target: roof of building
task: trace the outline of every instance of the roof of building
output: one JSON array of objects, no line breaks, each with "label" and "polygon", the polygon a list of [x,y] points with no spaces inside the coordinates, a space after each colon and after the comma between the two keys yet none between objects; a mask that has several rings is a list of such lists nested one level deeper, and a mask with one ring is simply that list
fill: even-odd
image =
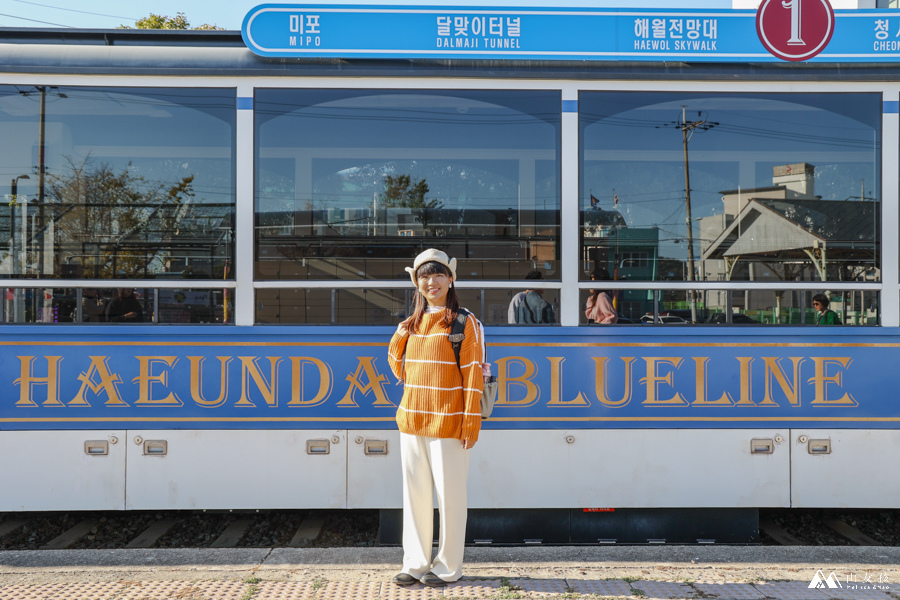
[{"label": "roof of building", "polygon": [[878,203],[872,202],[824,200],[816,199],[758,199],[759,203],[770,208],[815,235],[829,242],[845,242],[862,241],[871,242],[874,238],[877,229]]},{"label": "roof of building", "polygon": [[739,194],[743,196],[747,196],[758,193],[777,191],[786,189],[784,185],[773,185],[771,186],[739,189],[719,191],[719,194],[724,195],[735,195]]},{"label": "roof of building", "polygon": [[759,255],[796,252],[826,246],[830,252],[864,250],[870,252],[879,228],[879,204],[874,202],[847,201],[812,199],[763,199],[755,198],[750,200],[740,213],[702,253],[704,259],[744,255]]}]

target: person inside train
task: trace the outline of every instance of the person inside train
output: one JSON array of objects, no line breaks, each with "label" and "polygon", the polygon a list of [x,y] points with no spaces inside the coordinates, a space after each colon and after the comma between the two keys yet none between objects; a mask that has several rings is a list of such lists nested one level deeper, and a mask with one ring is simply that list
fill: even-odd
[{"label": "person inside train", "polygon": [[[394,375],[404,383],[403,396],[395,418],[399,427],[403,491],[402,569],[392,580],[396,585],[407,586],[419,582],[431,587],[440,587],[461,578],[467,515],[467,479],[470,450],[478,439],[481,423],[480,401],[483,387],[484,333],[480,322],[469,312],[466,317],[464,336],[460,344],[458,359],[449,335],[460,308],[454,285],[456,277],[456,261],[437,249],[427,249],[416,257],[412,268],[407,268],[416,291],[413,315],[400,323],[389,344],[389,362]],[[432,560],[433,522],[433,496],[435,491],[439,510],[440,536],[437,554]]]},{"label": "person inside train", "polygon": [[[591,289],[585,307],[585,315],[588,319],[588,323],[599,324],[614,324],[618,322],[618,315],[616,310],[613,305],[612,299],[607,291],[595,289]],[[597,267],[591,274],[591,281],[607,281],[611,280],[609,273],[605,268]]]},{"label": "person inside train", "polygon": [[[552,323],[556,322],[553,306],[543,299],[543,289],[528,289],[513,296],[508,309],[508,324],[531,324]],[[542,273],[537,270],[533,270],[526,274],[525,280],[537,280],[542,279]]]},{"label": "person inside train", "polygon": [[829,309],[830,300],[828,298],[824,293],[818,293],[813,296],[813,306],[819,313],[816,321],[816,325],[841,325],[842,323],[838,314],[834,311]]},{"label": "person inside train", "polygon": [[115,298],[110,301],[106,310],[106,322],[135,323],[143,322],[143,313],[140,301],[135,297],[133,288],[120,288]]},{"label": "person inside train", "polygon": [[105,309],[102,297],[96,288],[85,288],[82,293],[82,322],[101,322],[105,320]]}]

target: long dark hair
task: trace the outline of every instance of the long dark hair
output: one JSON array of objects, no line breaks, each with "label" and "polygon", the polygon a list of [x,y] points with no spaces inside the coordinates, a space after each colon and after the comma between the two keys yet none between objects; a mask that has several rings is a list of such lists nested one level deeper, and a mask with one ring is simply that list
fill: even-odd
[{"label": "long dark hair", "polygon": [[[610,275],[607,269],[598,266],[591,274],[591,279],[594,281],[610,281],[611,279]],[[600,294],[606,292],[611,301],[616,297],[616,290],[600,289],[591,289],[591,297],[595,306]]]},{"label": "long dark hair", "polygon": [[[413,313],[410,325],[408,329],[411,333],[416,333],[424,315],[427,307],[427,301],[416,286],[416,288]],[[451,326],[457,315],[459,308],[459,303],[455,288],[451,283],[446,299],[446,307],[444,315],[444,322],[447,327]],[[415,274],[416,282],[421,276],[436,274],[443,274],[452,278],[452,274],[448,267],[440,263],[434,261],[430,261],[423,264],[416,270]]]}]

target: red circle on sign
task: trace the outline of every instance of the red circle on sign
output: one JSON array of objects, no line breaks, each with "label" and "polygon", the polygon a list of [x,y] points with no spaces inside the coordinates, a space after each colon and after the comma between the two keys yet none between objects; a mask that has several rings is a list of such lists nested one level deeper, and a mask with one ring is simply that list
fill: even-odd
[{"label": "red circle on sign", "polygon": [[835,22],[833,10],[828,0],[763,0],[758,9],[756,19],[757,32],[760,40],[769,52],[777,57],[790,61],[804,61],[816,56],[826,47],[832,36]]}]

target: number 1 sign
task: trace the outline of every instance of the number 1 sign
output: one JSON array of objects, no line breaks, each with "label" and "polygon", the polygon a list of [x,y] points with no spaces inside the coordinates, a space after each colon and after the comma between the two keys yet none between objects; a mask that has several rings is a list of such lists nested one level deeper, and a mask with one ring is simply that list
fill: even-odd
[{"label": "number 1 sign", "polygon": [[763,0],[757,12],[756,22],[759,39],[770,53],[785,60],[792,61],[804,61],[817,55],[826,47],[833,34],[835,19],[833,9],[827,0]]}]

